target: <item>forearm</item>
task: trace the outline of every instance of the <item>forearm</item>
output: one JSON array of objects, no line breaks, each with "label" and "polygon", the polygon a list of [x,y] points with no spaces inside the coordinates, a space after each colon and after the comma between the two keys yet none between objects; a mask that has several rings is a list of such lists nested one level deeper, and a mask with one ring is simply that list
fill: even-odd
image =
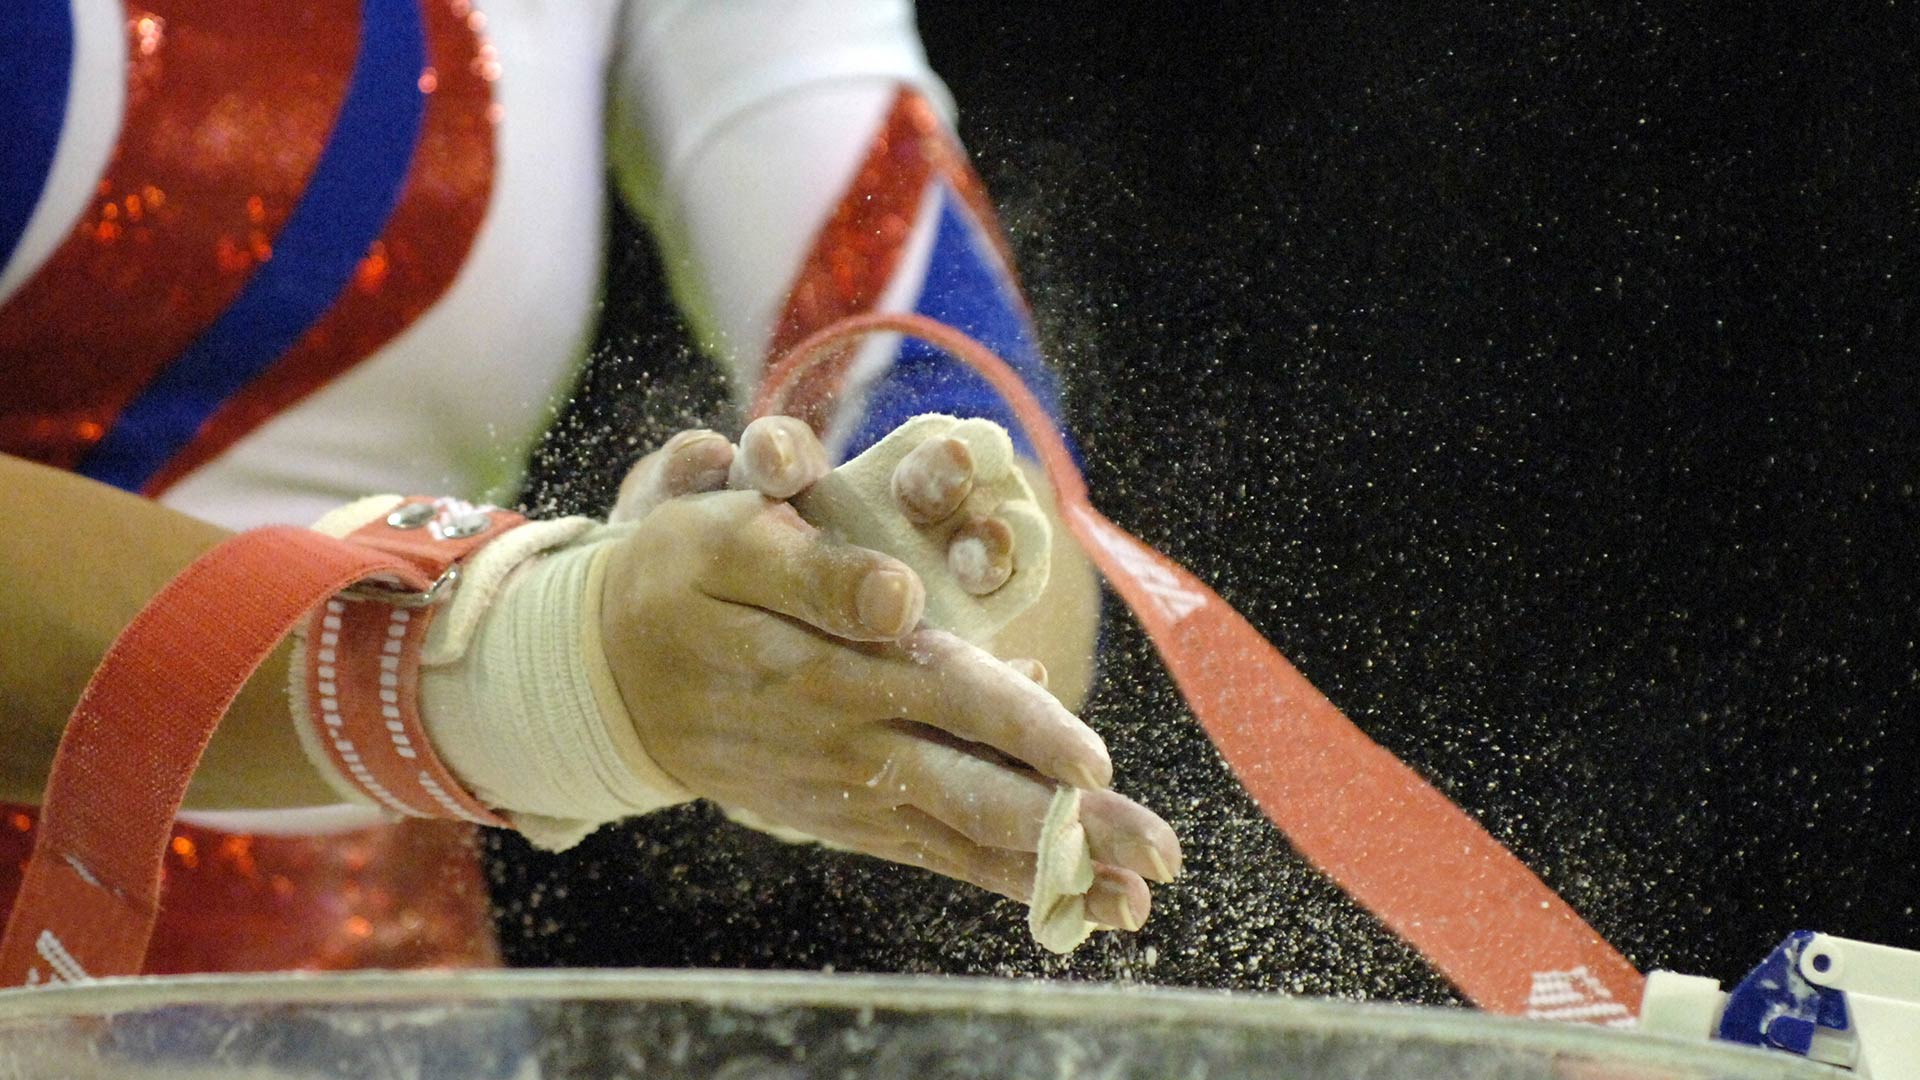
[{"label": "forearm", "polygon": [[[228,535],[223,530],[146,500],[71,474],[0,454],[0,487],[8,496],[9,528],[0,531],[0,564],[7,574],[0,590],[0,762],[0,799],[37,803],[70,711],[116,635],[169,579]],[[188,792],[189,808],[230,809],[315,805],[340,801],[304,758],[289,721],[286,700],[286,650],[283,646],[250,680],[221,724]],[[185,654],[195,643],[181,642]]]}]

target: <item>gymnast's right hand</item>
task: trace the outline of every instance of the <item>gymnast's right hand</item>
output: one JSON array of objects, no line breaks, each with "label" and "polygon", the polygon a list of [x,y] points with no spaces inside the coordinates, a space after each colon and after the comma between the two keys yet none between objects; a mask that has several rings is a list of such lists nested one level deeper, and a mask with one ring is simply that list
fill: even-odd
[{"label": "gymnast's right hand", "polygon": [[[713,431],[685,431],[634,465],[611,519],[641,523],[620,575],[608,574],[602,629],[643,740],[665,769],[742,821],[791,838],[797,835],[942,872],[1024,902],[1030,889],[1041,823],[1058,780],[1087,788],[1082,815],[1098,867],[1092,917],[1110,926],[1137,927],[1149,908],[1145,879],[1168,881],[1180,868],[1180,847],[1170,827],[1146,808],[1105,788],[1111,768],[1099,738],[1045,691],[1046,670],[1031,659],[1005,663],[951,636],[919,625],[921,585],[911,568],[885,555],[835,542],[800,519],[784,502],[826,475],[827,456],[805,426],[774,417],[749,425],[738,448]],[[918,523],[914,506],[882,507]],[[758,490],[716,494],[729,481]]]},{"label": "gymnast's right hand", "polygon": [[1023,900],[1032,884],[1039,829],[1056,781],[1089,790],[1082,816],[1100,877],[1090,901],[1094,921],[1131,930],[1145,921],[1149,902],[1144,876],[1166,881],[1179,863],[1179,845],[1164,820],[1107,788],[1112,768],[1103,742],[1032,677],[951,635],[919,626],[924,589],[910,568],[888,555],[835,542],[802,520],[790,506],[752,491],[721,491],[672,497],[647,511],[608,562],[600,614],[601,637],[624,702],[646,753],[677,783],[743,817],[867,854],[927,868]]},{"label": "gymnast's right hand", "polygon": [[[806,522],[783,498],[803,486],[764,467],[746,470],[778,490],[724,490],[737,451],[711,431],[680,435],[633,467],[613,517],[615,522],[511,571],[460,661],[423,675],[423,714],[435,744],[463,781],[539,846],[563,849],[602,823],[703,796],[740,821],[790,839],[803,838],[929,869],[1025,901],[1033,884],[1042,822],[1059,783],[1085,788],[1080,815],[1097,872],[1087,917],[1110,926],[1137,929],[1149,911],[1148,878],[1165,882],[1179,870],[1180,850],[1171,828],[1151,811],[1107,789],[1113,768],[1102,740],[1044,689],[1045,670],[1031,661],[1008,663],[922,621],[926,587],[910,566],[888,555],[835,540]],[[817,479],[825,457],[804,429],[780,456]],[[777,426],[750,427],[742,453],[753,454]]]}]

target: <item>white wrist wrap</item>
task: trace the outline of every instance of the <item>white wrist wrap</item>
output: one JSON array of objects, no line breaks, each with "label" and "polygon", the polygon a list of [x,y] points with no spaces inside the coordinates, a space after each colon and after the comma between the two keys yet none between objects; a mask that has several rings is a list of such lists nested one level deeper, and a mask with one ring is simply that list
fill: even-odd
[{"label": "white wrist wrap", "polygon": [[[600,643],[599,618],[605,559],[627,529],[577,517],[525,524],[466,559],[452,601],[434,618],[421,658],[418,708],[433,748],[470,792],[506,816],[535,845],[552,851],[570,847],[601,824],[693,799],[646,754],[628,717]],[[402,500],[376,495],[334,510],[313,527],[327,535],[344,536],[385,513]],[[325,761],[317,746],[307,745],[309,756]],[[296,725],[308,744],[307,725]]]},{"label": "white wrist wrap", "polygon": [[[430,737],[442,757],[480,799],[503,810],[534,845],[552,851],[571,847],[603,823],[664,808],[694,798],[647,756],[628,716],[599,640],[600,599],[606,559],[624,530],[576,518],[525,526],[481,552],[450,607],[430,633],[421,676],[420,709]],[[546,531],[523,542],[519,551],[499,550],[535,529]]]}]

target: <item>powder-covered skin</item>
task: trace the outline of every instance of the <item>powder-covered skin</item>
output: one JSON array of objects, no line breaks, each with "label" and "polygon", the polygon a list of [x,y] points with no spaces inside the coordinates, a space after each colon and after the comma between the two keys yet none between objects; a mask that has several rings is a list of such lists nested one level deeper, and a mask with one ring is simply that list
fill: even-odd
[{"label": "powder-covered skin", "polygon": [[948,552],[948,569],[967,591],[977,594],[989,593],[1005,584],[1013,572],[1012,543],[1011,537],[997,539],[988,531],[988,527],[998,525],[998,532],[1004,537],[1008,532],[1004,525],[990,520],[975,526],[963,526],[950,541]]},{"label": "powder-covered skin", "polygon": [[[984,642],[1042,595],[1051,569],[1051,527],[1015,457],[1007,432],[991,421],[930,414],[912,417],[884,438],[795,497],[794,505],[805,519],[837,539],[886,552],[919,569],[926,589],[925,622],[975,643]],[[932,440],[962,441],[974,478],[964,502],[943,520],[921,524],[896,509],[903,485],[924,504],[933,503],[946,487],[913,479]]]},{"label": "powder-covered skin", "polygon": [[[1803,925],[1920,949],[1911,763],[1920,759],[1920,471],[1914,464],[1917,233],[1914,18],[1891,8],[1725,21],[1660,5],[1613,7],[1552,0],[1521,5],[1190,5],[1124,21],[1077,3],[1002,6],[986,21],[962,5],[924,4],[920,21],[934,62],[962,102],[961,131],[1006,219],[1100,508],[1208,579],[1363,728],[1484,822],[1636,961],[1735,980],[1789,930]],[[537,855],[502,837],[491,867],[512,961],[1037,974],[1449,1002],[1447,987],[1290,852],[1217,763],[1131,619],[1110,612],[1090,722],[1109,740],[1121,788],[1167,816],[1184,840],[1187,867],[1140,934],[1101,934],[1063,960],[1031,943],[1020,906],[913,871],[783,846],[691,808],[599,834],[568,858]],[[584,395],[555,432],[529,495],[541,510],[600,508],[634,453],[695,422],[737,431],[711,370],[688,354],[641,233],[622,221],[611,243],[608,318]]]}]

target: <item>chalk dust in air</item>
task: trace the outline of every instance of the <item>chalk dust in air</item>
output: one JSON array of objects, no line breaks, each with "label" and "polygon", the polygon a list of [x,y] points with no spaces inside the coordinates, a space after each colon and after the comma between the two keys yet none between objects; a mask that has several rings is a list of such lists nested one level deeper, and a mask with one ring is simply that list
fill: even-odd
[{"label": "chalk dust in air", "polygon": [[[1796,264],[1779,270],[1800,314],[1749,303],[1710,268],[1743,264],[1755,235],[1740,199],[1767,206],[1765,189],[1670,187],[1681,169],[1594,174],[1584,154],[1661,153],[1660,105],[1610,93],[1608,79],[1556,77],[1549,56],[1574,22],[1595,61],[1638,87],[1659,37],[1550,6],[1541,27],[1440,28],[1455,51],[1422,53],[1418,36],[1349,42],[1337,122],[1313,108],[1228,96],[1169,145],[1133,121],[1123,92],[1075,103],[1071,127],[1023,90],[974,85],[968,144],[1001,206],[1100,508],[1207,579],[1364,730],[1472,813],[1635,962],[1735,979],[1789,929],[1813,925],[1896,943],[1915,913],[1881,871],[1913,865],[1915,814],[1898,778],[1920,748],[1899,715],[1919,678],[1913,561],[1920,518],[1911,453],[1912,379],[1841,360],[1902,302],[1871,274],[1840,290]],[[1295,857],[1226,774],[1128,615],[1108,603],[1098,688],[1085,716],[1112,745],[1118,787],[1166,816],[1186,844],[1188,875],[1162,888],[1144,933],[1099,936],[1068,960],[1050,959],[1026,938],[1017,906],[918,872],[779,843],[692,806],[605,831],[558,858],[496,836],[490,865],[512,962],[1044,975],[1440,1003],[1457,999],[1420,961]],[[688,348],[640,232],[616,226],[608,315],[587,381],[537,456],[527,503],[542,512],[603,510],[630,458],[691,423],[737,431],[720,378]],[[1474,80],[1492,70],[1544,87],[1524,110]],[[1839,251],[1859,242],[1840,215],[1809,224]],[[1696,27],[1671,49],[1733,47]],[[1686,306],[1697,288],[1721,297],[1715,313]]]},{"label": "chalk dust in air", "polygon": [[[1228,777],[1124,609],[1109,597],[1102,633],[1101,678],[1085,715],[1110,743],[1120,788],[1168,818],[1186,845],[1188,873],[1177,885],[1156,887],[1154,914],[1142,934],[1099,934],[1069,959],[1051,958],[1029,940],[1020,906],[920,872],[768,839],[733,825],[708,807],[686,807],[602,831],[573,852],[546,856],[505,835],[488,838],[502,934],[511,961],[530,964],[754,967],[1062,977],[1438,1001],[1450,995],[1415,959],[1296,858]],[[1109,426],[1116,403],[1160,384],[1123,355],[1131,323],[1151,316],[1063,273],[1049,240],[1049,188],[1071,189],[1090,166],[1062,164],[1055,147],[1040,145],[1035,158],[1054,169],[1003,178],[1001,200],[1053,361],[1059,366],[1099,503],[1209,576],[1206,529],[1182,519],[1181,504],[1198,496],[1215,522],[1234,517],[1247,481],[1221,426],[1203,443],[1160,454],[1151,416],[1126,419],[1132,431]],[[689,425],[738,432],[723,378],[688,346],[685,328],[663,319],[605,335],[576,395],[537,451],[523,504],[535,513],[599,512],[610,501],[628,462]],[[614,273],[653,277],[658,270],[637,254],[615,262]],[[618,243],[639,240],[623,222]]]}]

